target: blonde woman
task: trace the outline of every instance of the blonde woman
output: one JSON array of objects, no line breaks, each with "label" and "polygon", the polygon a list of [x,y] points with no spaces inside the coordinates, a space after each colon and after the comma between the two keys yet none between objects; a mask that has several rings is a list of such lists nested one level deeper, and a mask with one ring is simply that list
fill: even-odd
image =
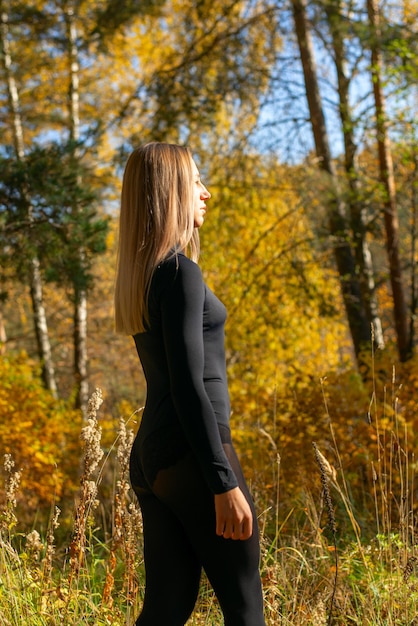
[{"label": "blonde woman", "polygon": [[224,348],[225,307],[205,284],[197,262],[199,250],[198,228],[203,224],[210,194],[203,184],[189,148],[157,142],[138,147],[129,157],[124,174],[121,204],[118,266],[115,297],[116,330],[133,336],[147,383],[147,396],[141,424],[132,449],[130,470],[132,486],[139,500],[143,521],[146,586],[142,611],[136,622],[136,626],[184,626],[193,610],[198,593],[201,569],[205,570],[219,601],[226,626],[265,626],[259,569],[259,547],[257,523],[253,504],[231,441],[229,422],[230,411]]}]

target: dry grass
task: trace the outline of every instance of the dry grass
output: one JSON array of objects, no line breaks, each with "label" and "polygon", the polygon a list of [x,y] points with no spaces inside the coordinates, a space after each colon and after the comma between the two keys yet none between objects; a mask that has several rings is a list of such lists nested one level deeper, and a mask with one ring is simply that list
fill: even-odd
[{"label": "dry grass", "polygon": [[[392,392],[393,420],[380,423],[374,397],[369,412],[377,433],[375,458],[369,460],[374,480],[375,531],[371,540],[363,539],[333,433],[332,417],[328,415],[333,461],[328,460],[315,443],[313,452],[317,461],[322,493],[306,493],[300,506],[279,519],[279,479],[280,457],[272,445],[273,460],[277,465],[276,504],[261,514],[262,558],[261,566],[265,597],[266,617],[268,626],[329,626],[339,624],[369,626],[418,626],[417,562],[414,509],[414,471],[413,454],[408,449],[407,429],[397,416],[397,395]],[[81,466],[81,479],[68,546],[55,544],[60,522],[60,510],[54,507],[44,539],[36,530],[23,534],[17,531],[16,497],[21,476],[9,454],[4,461],[6,502],[0,516],[0,626],[129,625],[134,623],[143,592],[142,542],[140,513],[130,490],[128,478],[128,461],[133,434],[122,419],[113,449],[104,456],[101,444],[101,431],[97,414],[102,401],[98,390],[90,401],[88,419],[82,433],[84,448]],[[98,524],[99,501],[98,490],[105,467],[112,455],[117,460],[111,532],[106,535]],[[198,603],[188,626],[220,626],[222,620],[216,599],[204,578]],[[344,517],[343,531],[339,521]]]}]

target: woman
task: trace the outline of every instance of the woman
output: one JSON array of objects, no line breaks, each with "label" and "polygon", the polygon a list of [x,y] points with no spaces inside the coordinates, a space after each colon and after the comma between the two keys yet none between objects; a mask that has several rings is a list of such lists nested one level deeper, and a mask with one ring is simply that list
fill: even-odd
[{"label": "woman", "polygon": [[132,486],[139,500],[143,521],[146,586],[143,607],[136,626],[183,626],[191,615],[197,598],[202,566],[210,580],[222,609],[226,626],[265,626],[259,570],[259,548],[257,523],[253,504],[231,441],[224,343],[225,308],[204,283],[197,262],[199,248],[198,229],[203,223],[210,194],[201,181],[198,170],[188,148],[164,143],[150,143],[135,150],[129,157],[124,174],[121,205],[118,267],[115,296],[116,331],[133,335],[147,383],[147,398],[141,424],[132,449],[130,470]]}]

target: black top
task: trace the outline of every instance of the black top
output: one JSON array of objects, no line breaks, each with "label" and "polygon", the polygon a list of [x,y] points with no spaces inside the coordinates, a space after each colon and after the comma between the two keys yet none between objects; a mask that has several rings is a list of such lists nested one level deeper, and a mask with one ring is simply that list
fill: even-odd
[{"label": "black top", "polygon": [[237,486],[237,481],[224,452],[219,430],[229,426],[230,405],[227,384],[224,342],[225,307],[204,283],[199,266],[180,252],[163,261],[156,269],[151,282],[148,305],[149,315],[149,326],[145,332],[137,334],[134,338],[147,383],[147,398],[138,437],[145,441],[151,434],[154,441],[159,430],[164,440],[164,432],[179,424],[190,447],[200,462],[207,484],[214,494],[223,493]]}]

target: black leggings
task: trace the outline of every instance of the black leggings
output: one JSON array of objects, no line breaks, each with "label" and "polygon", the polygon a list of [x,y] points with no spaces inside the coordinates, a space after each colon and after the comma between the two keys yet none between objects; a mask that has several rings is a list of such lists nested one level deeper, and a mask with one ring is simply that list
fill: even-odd
[{"label": "black leggings", "polygon": [[136,622],[136,626],[184,626],[193,611],[199,590],[201,568],[203,567],[219,601],[224,617],[224,626],[264,626],[262,590],[259,572],[259,543],[257,522],[254,507],[232,444],[223,444],[228,458],[253,512],[254,528],[252,537],[245,541],[225,539],[216,535],[214,497],[207,487],[197,462],[192,454],[188,453],[175,464],[158,472],[151,489],[147,484],[146,468],[140,468],[138,458],[131,457],[131,481],[139,500],[143,519],[146,580],[145,596],[141,614]]}]

